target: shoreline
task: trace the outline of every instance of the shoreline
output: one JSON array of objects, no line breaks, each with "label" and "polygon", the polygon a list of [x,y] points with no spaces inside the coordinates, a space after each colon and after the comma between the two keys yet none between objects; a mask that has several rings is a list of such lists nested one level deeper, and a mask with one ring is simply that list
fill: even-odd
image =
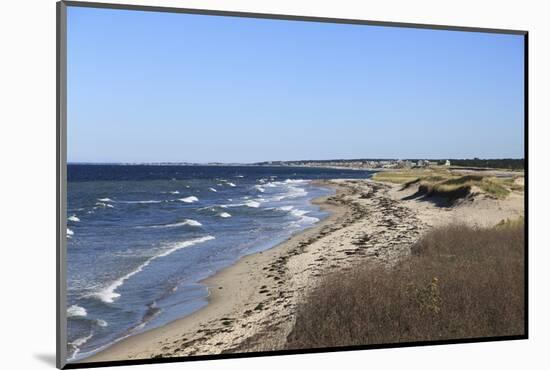
[{"label": "shoreline", "polygon": [[208,355],[225,353],[269,351],[285,349],[287,337],[293,329],[296,304],[320,279],[333,271],[350,269],[367,260],[390,265],[409,254],[411,245],[429,228],[447,223],[460,222],[479,226],[494,225],[502,219],[523,213],[523,195],[515,195],[506,201],[497,201],[482,197],[455,207],[440,207],[426,200],[409,199],[414,189],[403,190],[400,186],[371,180],[317,180],[318,184],[336,189],[335,195],[317,198],[311,201],[330,213],[325,219],[267,250],[249,255],[200,282],[209,288],[208,305],[192,314],[151,330],[128,337],[79,362],[83,363],[106,361]]},{"label": "shoreline", "polygon": [[[157,342],[167,337],[181,338],[181,332],[200,332],[204,322],[209,322],[217,317],[226,318],[221,312],[230,311],[229,307],[237,310],[248,305],[244,304],[251,299],[257,289],[252,289],[264,286],[258,282],[262,280],[252,279],[261,271],[248,271],[249,275],[245,277],[246,271],[252,266],[260,264],[267,264],[274,258],[286,251],[301,240],[316,236],[322,227],[331,223],[347,211],[344,206],[327,203],[327,199],[334,195],[316,197],[310,202],[319,206],[321,211],[327,211],[328,215],[316,224],[289,237],[285,240],[264,251],[257,252],[244,256],[233,264],[198,282],[205,285],[209,291],[208,304],[204,307],[184,317],[177,319],[157,328],[123,338],[104,349],[90,356],[74,363],[84,363],[91,362],[149,358],[155,357],[153,351],[143,351],[141,357],[131,351],[137,344],[140,348],[142,343]],[[340,189],[330,185],[324,180],[315,180],[319,185],[335,189],[335,196]]]}]

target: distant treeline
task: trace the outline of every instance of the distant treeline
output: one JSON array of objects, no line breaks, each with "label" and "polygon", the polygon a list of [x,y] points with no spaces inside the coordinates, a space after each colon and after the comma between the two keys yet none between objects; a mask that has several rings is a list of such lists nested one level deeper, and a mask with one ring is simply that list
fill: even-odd
[{"label": "distant treeline", "polygon": [[[449,159],[452,165],[468,167],[496,168],[513,169],[524,169],[524,159],[483,159],[475,158],[473,159]],[[445,160],[441,161],[438,161],[438,163],[443,164]]]},{"label": "distant treeline", "polygon": [[[444,165],[448,159],[452,166],[456,166],[482,168],[519,169],[524,169],[524,159],[514,159],[510,158],[496,159],[482,159],[478,158],[468,159],[457,159],[448,158],[444,159],[429,159],[430,162],[440,165]],[[315,163],[333,164],[337,162],[342,163],[365,162],[381,162],[396,161],[396,159],[379,158],[377,159],[365,159],[341,159],[319,160],[307,160],[285,161],[260,162],[255,164],[260,165],[299,165]],[[404,161],[410,161],[416,163],[427,159],[417,158],[419,159],[401,159]]]}]

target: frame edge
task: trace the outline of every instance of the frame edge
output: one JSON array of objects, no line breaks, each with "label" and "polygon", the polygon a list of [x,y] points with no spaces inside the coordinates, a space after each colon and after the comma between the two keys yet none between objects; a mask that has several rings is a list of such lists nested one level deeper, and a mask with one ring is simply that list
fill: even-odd
[{"label": "frame edge", "polygon": [[61,1],[56,3],[56,196],[57,200],[56,209],[57,216],[56,233],[56,307],[56,367],[62,369],[66,364],[66,357],[67,353],[66,346],[67,331],[66,314],[66,236],[66,182],[66,125],[67,111],[66,107],[67,97],[66,83],[67,79],[67,6],[65,2]]}]

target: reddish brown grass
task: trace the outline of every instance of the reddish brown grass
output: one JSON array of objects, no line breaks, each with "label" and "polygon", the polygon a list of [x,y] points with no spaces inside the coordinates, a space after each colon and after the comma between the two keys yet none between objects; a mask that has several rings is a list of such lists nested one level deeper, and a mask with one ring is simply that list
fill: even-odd
[{"label": "reddish brown grass", "polygon": [[287,349],[377,344],[518,335],[524,334],[524,228],[522,223],[489,229],[474,229],[463,225],[446,227],[433,230],[412,247],[411,256],[391,269],[370,265],[366,265],[352,271],[335,273],[324,279],[298,308],[296,325],[288,338]]}]

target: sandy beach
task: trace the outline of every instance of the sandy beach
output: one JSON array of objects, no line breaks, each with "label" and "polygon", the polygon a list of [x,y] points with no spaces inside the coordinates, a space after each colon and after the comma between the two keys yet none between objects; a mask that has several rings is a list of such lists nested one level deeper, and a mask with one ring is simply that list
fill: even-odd
[{"label": "sandy beach", "polygon": [[443,206],[435,200],[426,200],[414,196],[416,189],[412,187],[405,189],[400,185],[367,180],[328,180],[321,183],[336,189],[335,195],[316,199],[315,203],[331,213],[326,219],[269,250],[244,257],[236,263],[202,282],[210,288],[209,304],[204,308],[186,317],[159,328],[127,338],[82,361],[88,362],[220,354],[233,352],[264,351],[283,349],[294,324],[296,304],[320,278],[333,271],[350,269],[367,260],[389,265],[409,254],[411,245],[429,228],[450,223],[462,223],[483,227],[492,226],[505,219],[521,217],[524,213],[524,193],[514,191],[505,199],[496,199],[476,191],[452,206]]}]

